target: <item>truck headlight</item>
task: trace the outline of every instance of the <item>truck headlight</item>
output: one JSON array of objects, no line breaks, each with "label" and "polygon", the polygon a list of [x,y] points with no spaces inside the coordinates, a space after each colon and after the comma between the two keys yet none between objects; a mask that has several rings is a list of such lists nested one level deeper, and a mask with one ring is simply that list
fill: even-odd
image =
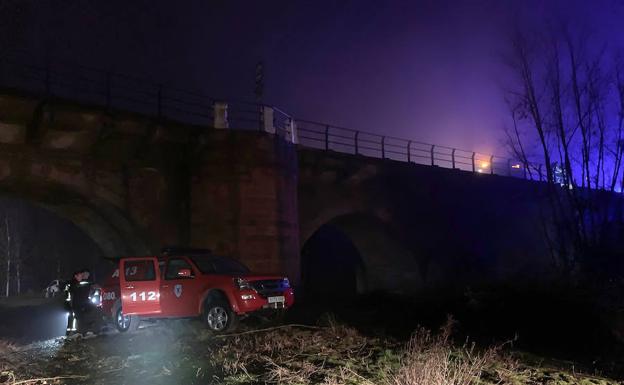
[{"label": "truck headlight", "polygon": [[93,290],[93,292],[89,295],[89,299],[91,303],[97,306],[100,306],[102,302],[102,293],[101,289],[97,288]]},{"label": "truck headlight", "polygon": [[253,288],[249,282],[249,281],[246,280],[242,278],[238,277],[239,278],[234,278],[234,285],[240,290],[253,290]]}]

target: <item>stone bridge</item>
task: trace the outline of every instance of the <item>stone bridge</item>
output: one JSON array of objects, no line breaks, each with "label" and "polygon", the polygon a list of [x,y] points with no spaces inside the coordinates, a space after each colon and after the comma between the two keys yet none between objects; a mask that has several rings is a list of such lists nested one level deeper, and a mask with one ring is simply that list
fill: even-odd
[{"label": "stone bridge", "polygon": [[411,292],[430,287],[460,285],[487,278],[493,280],[530,275],[548,265],[539,224],[539,197],[543,184],[517,179],[307,148],[269,130],[260,131],[238,130],[225,124],[225,111],[215,111],[214,128],[151,118],[142,115],[6,91],[0,94],[0,192],[39,205],[74,223],[94,240],[104,256],[157,253],[163,245],[184,245],[207,248],[237,258],[259,272],[285,272],[296,282],[303,282],[321,292],[343,284],[358,292],[377,290]]}]

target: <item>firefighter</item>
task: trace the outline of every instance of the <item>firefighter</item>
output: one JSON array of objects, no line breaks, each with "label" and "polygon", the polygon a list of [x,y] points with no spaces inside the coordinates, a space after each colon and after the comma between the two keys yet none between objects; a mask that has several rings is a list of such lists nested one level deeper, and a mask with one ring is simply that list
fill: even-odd
[{"label": "firefighter", "polygon": [[[90,296],[92,283],[90,271],[87,269],[82,269],[76,272],[75,272],[72,278],[65,286],[65,307],[68,313],[67,332],[66,334],[69,335],[77,331],[79,327],[78,323],[84,321],[86,315],[90,310]],[[85,325],[80,325],[81,329]]]}]

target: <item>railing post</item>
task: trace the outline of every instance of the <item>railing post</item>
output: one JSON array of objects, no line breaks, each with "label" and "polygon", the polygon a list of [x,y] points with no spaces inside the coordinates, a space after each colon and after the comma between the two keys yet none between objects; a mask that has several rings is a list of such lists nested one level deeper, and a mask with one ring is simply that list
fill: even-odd
[{"label": "railing post", "polygon": [[275,114],[273,114],[273,118],[271,121],[275,136],[277,137],[281,137],[280,136],[284,137],[284,129],[283,127],[279,127],[276,123],[276,119]]},{"label": "railing post", "polygon": [[523,176],[525,180],[527,179],[527,175],[528,167],[529,167],[527,163],[525,162],[523,162]]},{"label": "railing post", "polygon": [[360,131],[356,131],[355,134],[354,138],[355,150],[355,154],[358,155],[359,153],[358,139]]},{"label": "railing post", "polygon": [[492,154],[490,157],[490,174],[493,175],[494,173],[494,157]]},{"label": "railing post", "polygon": [[410,162],[411,162],[411,145],[412,141],[410,140],[408,140],[407,151],[407,161]]},{"label": "railing post", "polygon": [[105,79],[105,83],[106,91],[105,89],[106,104],[106,108],[110,110],[111,104],[111,74],[110,72],[106,72]]},{"label": "railing post", "polygon": [[213,112],[214,120],[214,128],[219,129],[225,129],[229,128],[228,115],[228,104],[224,102],[215,102],[213,105],[214,114]]},{"label": "railing post", "polygon": [[274,111],[272,107],[268,106],[264,106],[262,107],[263,115],[263,131],[264,131],[271,134],[276,134],[276,128],[274,122]]},{"label": "railing post", "polygon": [[451,155],[452,159],[452,169],[455,169],[456,168],[455,155],[456,149],[454,148],[453,147]]},{"label": "railing post", "polygon": [[162,85],[160,85],[158,86],[157,97],[157,116],[160,120],[162,117],[162,95],[163,89]]},{"label": "railing post", "polygon": [[328,125],[326,125],[325,130],[325,150],[328,151],[329,149],[329,134],[330,126]]},{"label": "railing post", "polygon": [[474,151],[471,156],[472,171],[473,173],[476,172],[475,158],[476,154]]},{"label": "railing post", "polygon": [[432,145],[430,150],[431,162],[431,166],[435,166],[435,156],[434,152],[435,148],[435,145]]},{"label": "railing post", "polygon": [[299,143],[298,132],[297,124],[295,120],[291,117],[289,119],[289,124],[291,137],[291,141],[294,145]]},{"label": "railing post", "polygon": [[385,136],[382,136],[381,144],[382,158],[383,159],[385,159]]}]

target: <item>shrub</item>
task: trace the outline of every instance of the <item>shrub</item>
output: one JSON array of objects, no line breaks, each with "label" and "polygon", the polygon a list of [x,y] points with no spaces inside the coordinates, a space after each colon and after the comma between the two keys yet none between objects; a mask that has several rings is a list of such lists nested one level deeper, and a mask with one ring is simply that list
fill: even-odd
[{"label": "shrub", "polygon": [[484,370],[494,365],[498,356],[496,348],[490,348],[482,352],[478,352],[473,344],[466,344],[460,348],[454,347],[450,340],[453,325],[453,321],[451,317],[436,336],[426,329],[420,328],[415,332],[407,345],[400,367],[391,377],[390,383],[394,385],[470,385],[479,383]]}]

